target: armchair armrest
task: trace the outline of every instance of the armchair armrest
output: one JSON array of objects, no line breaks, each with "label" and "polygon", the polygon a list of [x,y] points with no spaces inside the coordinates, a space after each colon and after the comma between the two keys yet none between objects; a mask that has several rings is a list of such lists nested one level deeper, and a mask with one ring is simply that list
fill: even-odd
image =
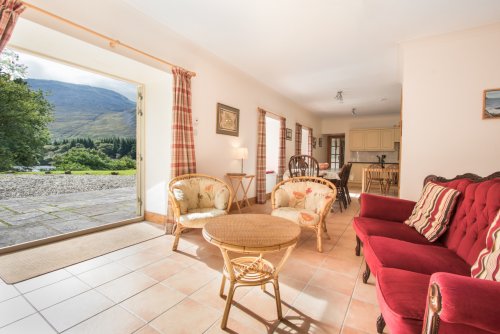
[{"label": "armchair armrest", "polygon": [[500,282],[480,279],[441,272],[431,275],[430,284],[426,315],[424,319],[424,325],[427,329],[427,333],[438,333],[440,321],[452,324],[460,324],[476,328],[494,333],[498,333],[500,329],[498,306],[497,304],[500,299]]},{"label": "armchair armrest", "polygon": [[366,193],[362,193],[359,200],[360,202],[360,217],[365,217],[402,222],[409,218],[412,212],[416,202],[397,198],[387,197],[370,194]]}]

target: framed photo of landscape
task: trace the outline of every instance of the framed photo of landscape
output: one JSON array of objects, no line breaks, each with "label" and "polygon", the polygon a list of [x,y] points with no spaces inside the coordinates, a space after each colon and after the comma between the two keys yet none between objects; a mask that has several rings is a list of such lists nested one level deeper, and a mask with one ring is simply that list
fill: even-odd
[{"label": "framed photo of landscape", "polygon": [[492,89],[484,90],[483,97],[483,104],[482,119],[489,119],[500,118],[500,88]]},{"label": "framed photo of landscape", "polygon": [[217,104],[216,129],[216,133],[221,134],[234,136],[239,137],[239,109],[234,108],[220,103]]}]

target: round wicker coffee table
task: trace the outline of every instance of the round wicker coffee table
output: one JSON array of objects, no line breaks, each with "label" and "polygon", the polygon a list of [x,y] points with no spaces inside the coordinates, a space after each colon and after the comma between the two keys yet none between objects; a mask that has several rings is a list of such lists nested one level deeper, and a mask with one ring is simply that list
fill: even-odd
[{"label": "round wicker coffee table", "polygon": [[[210,218],[203,228],[203,235],[206,240],[220,248],[224,261],[223,276],[219,295],[223,298],[226,278],[230,283],[221,328],[226,329],[229,312],[235,289],[241,286],[260,286],[264,289],[265,283],[272,283],[274,288],[278,318],[282,318],[281,302],[279,289],[278,274],[298,241],[300,234],[300,227],[296,224],[283,218],[260,214],[239,214]],[[263,258],[264,253],[275,252],[286,249],[280,262],[275,266],[269,261]],[[248,255],[231,259],[228,253],[229,251],[241,254]]]}]

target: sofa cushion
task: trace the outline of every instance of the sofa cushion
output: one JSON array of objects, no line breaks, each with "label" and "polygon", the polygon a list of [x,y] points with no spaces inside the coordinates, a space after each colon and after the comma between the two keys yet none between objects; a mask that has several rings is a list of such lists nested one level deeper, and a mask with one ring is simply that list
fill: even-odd
[{"label": "sofa cushion", "polygon": [[373,236],[368,238],[364,244],[364,254],[367,262],[372,272],[376,275],[381,267],[401,269],[429,275],[441,271],[469,276],[470,274],[470,266],[452,251],[444,247],[432,245],[419,244],[383,237]]},{"label": "sofa cushion", "polygon": [[497,178],[489,180],[475,183],[467,179],[462,179],[449,182],[445,184],[448,187],[452,187],[459,190],[462,194],[458,201],[456,210],[449,225],[448,232],[443,236],[442,241],[445,246],[453,251],[471,266],[474,264],[479,254],[486,246],[486,236],[490,226],[500,208],[500,178]]},{"label": "sofa cushion", "polygon": [[471,270],[472,277],[496,281],[500,281],[500,209],[495,218],[488,231],[486,239],[486,247],[480,253]]},{"label": "sofa cushion", "polygon": [[[200,219],[209,218],[215,217],[228,214],[225,210],[221,210],[212,208],[200,208],[196,209],[189,210],[186,214],[180,216],[179,219],[183,226],[188,227],[198,228],[203,227],[205,221],[200,221]],[[204,223],[201,225],[199,224]]]},{"label": "sofa cushion", "polygon": [[421,333],[422,329],[426,306],[428,287],[430,279],[430,275],[421,274],[403,270],[391,268],[382,268],[377,275],[376,284],[377,296],[381,312],[387,325],[390,329],[392,333]]},{"label": "sofa cushion", "polygon": [[411,216],[404,223],[414,228],[432,242],[438,239],[446,230],[460,192],[454,189],[445,187],[429,182],[423,188],[420,198],[416,204]]},{"label": "sofa cushion", "polygon": [[300,225],[313,226],[318,224],[320,218],[318,214],[311,210],[294,208],[288,207],[282,207],[272,211],[271,215],[281,217],[292,221]]},{"label": "sofa cushion", "polygon": [[[389,221],[372,218],[360,217],[354,217],[353,226],[356,232],[356,234],[363,242],[370,236],[380,236],[421,244],[431,244],[425,237],[418,233],[411,227],[400,222]],[[433,244],[439,244],[438,242]]]}]

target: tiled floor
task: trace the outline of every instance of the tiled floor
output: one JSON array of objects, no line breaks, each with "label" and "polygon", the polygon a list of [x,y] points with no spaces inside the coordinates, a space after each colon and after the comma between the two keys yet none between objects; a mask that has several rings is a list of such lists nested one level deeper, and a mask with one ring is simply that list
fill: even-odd
[{"label": "tiled floor", "polygon": [[[0,282],[0,334],[15,333],[138,333],[142,334],[165,333],[223,333],[220,326],[225,301],[218,296],[221,277],[222,258],[218,249],[205,241],[197,229],[183,235],[177,252],[171,252],[173,236],[164,236],[136,245],[11,286]],[[354,256],[355,234],[351,225],[352,218],[358,211],[357,199],[353,199],[352,205],[346,212],[330,214],[327,225],[331,239],[324,242],[325,251],[321,254],[315,251],[315,235],[304,229],[300,242],[282,271],[280,278],[284,318],[281,322],[276,320],[276,309],[270,286],[265,293],[259,288],[238,288],[230,314],[227,333],[375,333],[375,321],[379,314],[373,279],[368,285],[362,284],[363,258]],[[270,207],[257,205],[250,208],[252,212],[266,212]],[[275,254],[269,258],[275,261],[280,254]]]}]

